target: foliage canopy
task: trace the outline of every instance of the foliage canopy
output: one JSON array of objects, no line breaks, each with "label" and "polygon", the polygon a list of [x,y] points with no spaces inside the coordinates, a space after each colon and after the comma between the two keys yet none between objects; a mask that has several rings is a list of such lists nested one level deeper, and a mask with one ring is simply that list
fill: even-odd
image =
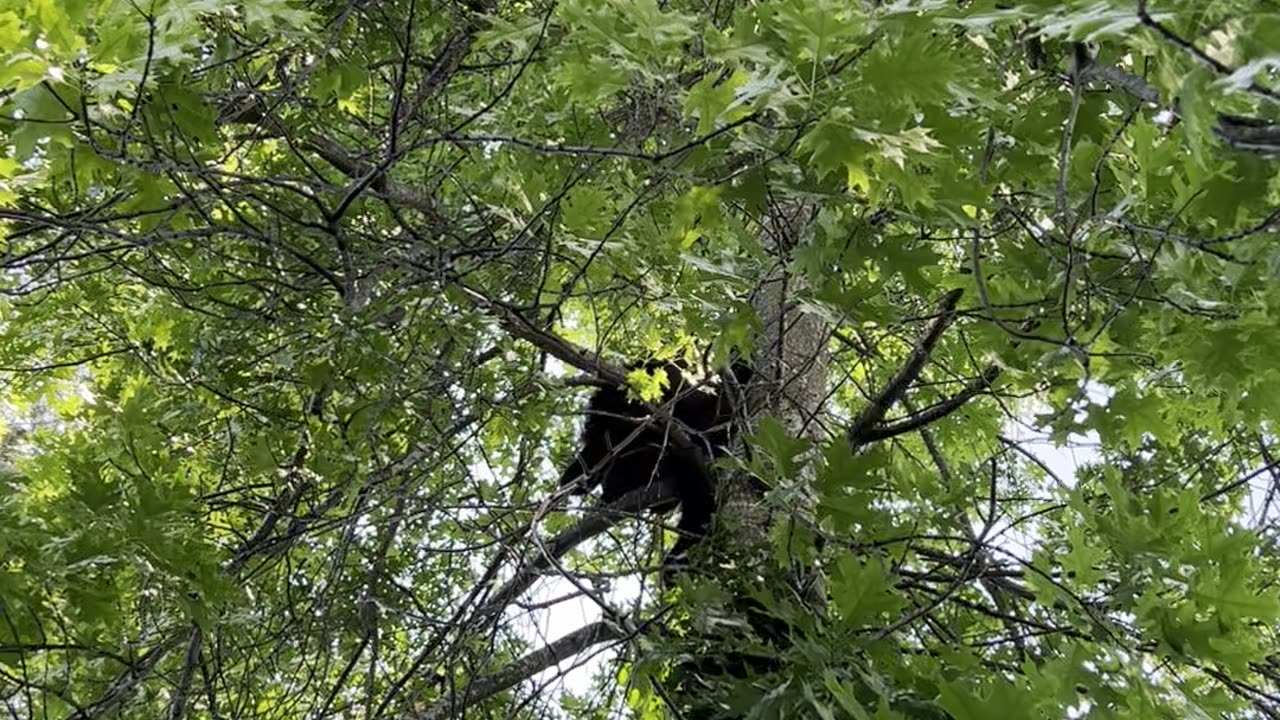
[{"label": "foliage canopy", "polygon": [[[827,396],[810,412],[814,433],[763,416],[733,469],[763,479],[769,507],[812,514],[805,531],[781,519],[767,527],[770,569],[813,564],[824,578],[821,608],[803,607],[777,583],[756,586],[759,603],[790,624],[789,644],[765,647],[744,630],[732,642],[783,657],[782,666],[713,687],[732,712],[762,718],[1280,718],[1277,419],[1280,415],[1280,118],[1280,6],[1270,2],[983,1],[683,0],[445,1],[0,0],[0,364],[4,470],[0,478],[0,695],[12,717],[239,718],[532,717],[671,716],[678,653],[725,654],[727,640],[697,640],[734,589],[722,567],[664,597],[644,579],[655,563],[653,523],[629,521],[539,567],[563,576],[539,582],[594,608],[606,621],[560,625],[550,644],[528,624],[548,610],[525,593],[520,565],[583,518],[550,502],[583,396],[565,368],[655,355],[721,364],[735,351],[776,363],[778,351],[759,342],[761,286],[785,276],[792,307],[825,323]],[[592,689],[564,695],[530,678],[584,648],[611,648]],[[789,245],[770,238],[764,218],[788,202],[814,209]],[[850,430],[885,398],[876,422]]]}]

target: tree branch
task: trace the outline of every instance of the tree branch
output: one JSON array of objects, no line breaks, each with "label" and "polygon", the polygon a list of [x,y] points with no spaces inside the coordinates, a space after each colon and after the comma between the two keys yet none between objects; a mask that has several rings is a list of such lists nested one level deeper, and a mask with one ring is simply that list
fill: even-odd
[{"label": "tree branch", "polygon": [[889,422],[879,423],[865,430],[860,436],[859,445],[882,440],[910,432],[926,426],[948,415],[961,407],[974,397],[988,389],[1001,372],[999,367],[992,365],[987,368],[981,376],[971,382],[957,394],[909,416]]},{"label": "tree branch", "polygon": [[520,658],[496,673],[476,680],[456,697],[448,697],[418,716],[422,720],[450,717],[462,717],[466,708],[508,689],[557,663],[572,657],[592,646],[605,642],[625,639],[630,635],[616,623],[603,620],[585,626],[551,643]]},{"label": "tree branch", "polygon": [[595,507],[575,525],[556,534],[543,545],[544,550],[525,563],[473,616],[478,619],[500,612],[511,602],[525,591],[547,570],[551,568],[553,562],[584,541],[602,533],[623,520],[635,516],[645,509],[675,497],[674,487],[666,483],[653,483],[647,487],[631,491],[613,503]]},{"label": "tree branch", "polygon": [[955,307],[962,293],[959,288],[949,292],[940,303],[939,312],[927,329],[917,342],[911,354],[907,360],[885,387],[859,415],[850,426],[846,437],[854,449],[868,442],[865,433],[881,422],[891,408],[903,398],[908,388],[919,376],[933,349],[955,316]]}]

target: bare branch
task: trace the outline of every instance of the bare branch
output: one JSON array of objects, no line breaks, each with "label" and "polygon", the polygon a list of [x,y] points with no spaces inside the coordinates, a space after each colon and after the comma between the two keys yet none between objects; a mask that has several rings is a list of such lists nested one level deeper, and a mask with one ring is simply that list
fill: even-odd
[{"label": "bare branch", "polygon": [[[1150,28],[1163,38],[1180,48],[1196,61],[1222,75],[1231,75],[1236,71],[1213,58],[1197,47],[1191,42],[1179,36],[1162,23],[1154,18],[1147,12],[1147,0],[1139,0],[1137,8],[1137,14],[1143,25]],[[1247,86],[1249,91],[1274,102],[1280,102],[1280,95],[1273,90],[1262,86],[1251,80]]]},{"label": "bare branch", "polygon": [[994,365],[988,367],[984,373],[955,395],[909,416],[891,422],[881,423],[867,429],[861,436],[863,444],[883,440],[910,432],[930,424],[950,414],[961,407],[974,397],[988,389],[1001,372],[1000,368]]},{"label": "bare branch", "polygon": [[908,359],[880,393],[860,414],[851,425],[847,434],[849,442],[855,449],[866,443],[865,434],[871,428],[880,423],[893,406],[903,398],[908,388],[919,376],[933,349],[955,316],[955,307],[962,293],[959,288],[949,292],[940,303],[939,312],[917,343]]},{"label": "bare branch", "polygon": [[674,487],[666,483],[654,483],[647,487],[627,493],[613,503],[594,508],[574,526],[559,533],[545,543],[545,550],[526,562],[507,583],[503,585],[475,615],[477,619],[499,612],[530,587],[547,570],[551,567],[553,562],[584,541],[602,533],[625,519],[635,516],[643,510],[675,497]]},{"label": "bare branch", "polygon": [[422,720],[462,716],[466,707],[484,700],[512,687],[557,663],[572,657],[593,646],[605,642],[622,640],[628,637],[628,633],[615,622],[599,621],[583,627],[545,646],[522,657],[496,673],[478,679],[467,687],[458,697],[447,698],[439,704],[416,716]]}]

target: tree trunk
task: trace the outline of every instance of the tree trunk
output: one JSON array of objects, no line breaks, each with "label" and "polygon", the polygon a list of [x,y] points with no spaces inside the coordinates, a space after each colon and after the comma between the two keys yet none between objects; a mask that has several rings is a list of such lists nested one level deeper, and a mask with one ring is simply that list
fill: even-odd
[{"label": "tree trunk", "polygon": [[[742,652],[744,636],[782,642],[788,634],[786,623],[771,615],[747,594],[764,589],[777,597],[799,597],[803,605],[819,613],[826,597],[815,571],[794,559],[781,568],[770,551],[770,530],[812,526],[815,508],[811,465],[803,464],[795,477],[779,478],[774,492],[767,500],[762,482],[745,468],[726,473],[720,480],[716,531],[711,541],[718,564],[698,576],[723,588],[729,596],[722,609],[729,615],[714,623],[691,622],[694,627],[717,628],[704,633],[694,631],[685,636],[678,651],[693,659],[674,666],[667,698],[684,718],[717,717],[730,708],[736,685],[748,674],[776,669],[769,657]],[[751,301],[763,325],[752,361],[757,373],[747,392],[746,427],[754,433],[765,416],[777,419],[788,436],[813,440],[810,455],[823,439],[820,424],[814,421],[822,405],[826,388],[828,326],[817,314],[806,312],[798,297],[803,288],[802,280],[789,272],[790,251],[810,232],[816,209],[810,202],[787,200],[772,203],[762,222],[765,243],[775,258],[775,266],[758,286]],[[695,618],[714,613],[706,607],[692,607],[690,615]]]},{"label": "tree trunk", "polygon": [[[815,314],[805,313],[797,297],[803,286],[801,280],[789,272],[790,253],[809,230],[817,208],[807,201],[785,200],[772,203],[761,223],[765,243],[776,259],[775,268],[764,277],[751,300],[762,326],[754,361],[760,380],[748,393],[748,427],[755,432],[760,418],[767,415],[780,420],[788,435],[820,441],[820,424],[813,422],[822,403],[826,387],[827,360],[825,350],[828,333],[826,323]],[[742,551],[763,546],[772,515],[761,501],[760,484],[744,472],[734,472],[724,479],[721,490],[721,516],[737,520],[724,526],[723,546]],[[788,478],[787,498],[800,498],[795,507],[786,508],[807,519],[812,517],[813,497],[807,473],[803,477]],[[741,560],[759,560],[754,551]]]}]

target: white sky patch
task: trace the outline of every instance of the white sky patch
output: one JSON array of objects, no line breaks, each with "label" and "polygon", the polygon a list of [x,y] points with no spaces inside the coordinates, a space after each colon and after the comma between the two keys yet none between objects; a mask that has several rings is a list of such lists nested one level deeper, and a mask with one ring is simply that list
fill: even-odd
[{"label": "white sky patch", "polygon": [[[521,604],[538,608],[530,611],[513,605],[507,608],[506,613],[515,629],[530,642],[531,649],[542,647],[602,618],[604,614],[596,600],[562,576],[552,576],[539,581],[521,597]],[[584,695],[592,689],[592,677],[612,661],[617,652],[611,649],[602,652],[599,646],[550,667],[532,678],[530,682],[539,687],[553,686],[578,695]],[[609,590],[599,595],[616,608],[625,608],[635,603],[642,586],[637,577],[625,577],[613,580]],[[567,378],[577,374],[576,369],[555,358],[546,359],[545,371],[549,378]],[[603,542],[609,542],[606,534],[583,543],[578,549],[589,554]],[[592,502],[592,496],[587,496],[586,503]],[[575,507],[575,516],[581,512]]]}]

